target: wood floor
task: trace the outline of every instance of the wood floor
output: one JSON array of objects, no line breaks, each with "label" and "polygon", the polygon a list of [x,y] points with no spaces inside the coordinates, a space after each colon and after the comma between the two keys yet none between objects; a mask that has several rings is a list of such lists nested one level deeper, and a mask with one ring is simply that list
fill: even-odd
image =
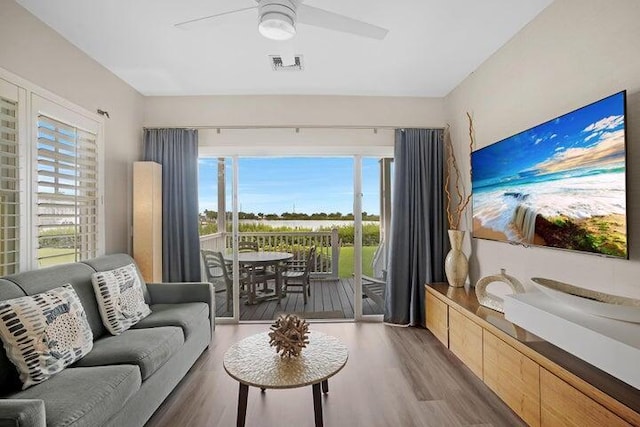
[{"label": "wood floor", "polygon": [[[329,394],[323,397],[324,426],[410,427],[415,426],[519,426],[525,424],[431,334],[425,329],[392,327],[377,323],[344,323],[313,323],[311,329],[339,337],[349,348],[349,360],[343,370],[329,380]],[[267,325],[245,324],[241,325],[217,325],[213,344],[199,359],[189,373],[149,421],[147,427],[202,426],[235,426],[239,384],[225,373],[222,364],[223,354],[231,344],[247,336],[267,330]],[[292,390],[269,390],[261,395],[260,389],[250,388],[248,400],[247,425],[264,427],[313,426],[313,403],[311,386]]]},{"label": "wood floor", "polygon": [[[306,312],[310,313],[331,312],[338,312],[342,314],[337,318],[354,319],[354,282],[352,278],[336,280],[311,280],[311,295],[305,306],[303,299],[303,295],[299,293],[290,293],[280,301],[279,305],[277,301],[266,301],[253,305],[245,305],[243,299],[240,305],[240,320],[272,320],[275,314],[281,312]],[[231,313],[226,311],[226,291],[216,293],[216,312],[218,317],[231,317]],[[369,298],[363,298],[363,315],[382,314],[384,310]]]}]

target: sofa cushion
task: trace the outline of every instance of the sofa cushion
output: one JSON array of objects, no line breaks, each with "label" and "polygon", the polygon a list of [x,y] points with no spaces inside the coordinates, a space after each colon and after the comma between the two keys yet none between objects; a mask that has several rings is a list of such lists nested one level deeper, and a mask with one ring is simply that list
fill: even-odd
[{"label": "sofa cushion", "polygon": [[[136,262],[130,256],[126,254],[119,253],[115,254],[102,256],[94,259],[82,261],[82,263],[87,265],[97,272],[99,272],[111,270],[128,265]],[[141,283],[146,302],[149,303],[150,301],[149,293],[145,281],[136,266],[137,272]]]},{"label": "sofa cushion", "polygon": [[145,380],[150,376],[184,345],[183,331],[178,327],[163,327],[161,328],[143,329],[135,330],[131,329],[117,336],[107,336],[95,341],[93,350],[75,365],[81,367],[126,364],[137,365],[140,369],[142,379]]},{"label": "sofa cushion", "polygon": [[28,295],[33,295],[45,292],[68,283],[72,285],[78,296],[87,316],[88,321],[90,325],[94,339],[98,338],[106,333],[106,329],[103,326],[91,280],[91,276],[96,270],[82,263],[72,263],[23,272],[5,277],[3,278],[14,283],[20,287]]},{"label": "sofa cushion", "polygon": [[92,275],[92,282],[103,323],[109,332],[114,335],[120,334],[150,314],[150,310],[145,301],[142,285],[135,264],[131,264],[108,271],[97,272]]},{"label": "sofa cushion", "polygon": [[137,367],[129,365],[83,368],[69,368],[45,382],[13,395],[12,398],[21,399],[41,399],[45,402],[47,426],[51,427],[74,426],[99,426],[107,422],[139,389],[141,385],[140,371]]},{"label": "sofa cushion", "polygon": [[201,322],[209,322],[209,306],[205,303],[195,302],[193,303],[159,304],[151,305],[152,313],[148,316],[136,324],[133,328],[135,329],[152,328],[168,326],[176,326],[182,328],[185,338],[188,339],[190,335]]},{"label": "sofa cushion", "polygon": [[8,357],[18,369],[24,389],[45,381],[88,353],[93,345],[92,334],[84,310],[76,293],[70,284],[32,296],[25,296],[0,302],[0,336]]}]

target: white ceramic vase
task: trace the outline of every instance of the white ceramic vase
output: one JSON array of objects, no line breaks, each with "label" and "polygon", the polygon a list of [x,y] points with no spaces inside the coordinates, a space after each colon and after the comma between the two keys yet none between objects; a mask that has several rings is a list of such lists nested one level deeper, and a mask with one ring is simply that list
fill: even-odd
[{"label": "white ceramic vase", "polygon": [[451,245],[451,249],[448,253],[445,259],[445,271],[448,283],[452,287],[464,287],[468,273],[468,261],[466,256],[461,249],[464,236],[466,232],[461,230],[448,230],[449,239]]}]

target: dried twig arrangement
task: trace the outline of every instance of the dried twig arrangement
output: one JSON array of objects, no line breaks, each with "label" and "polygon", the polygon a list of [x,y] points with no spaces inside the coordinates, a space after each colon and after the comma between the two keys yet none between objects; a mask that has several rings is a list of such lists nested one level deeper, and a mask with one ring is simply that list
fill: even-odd
[{"label": "dried twig arrangement", "polygon": [[295,357],[299,356],[302,350],[309,342],[308,338],[309,330],[309,325],[305,320],[293,315],[282,315],[274,322],[270,328],[273,331],[268,334],[270,338],[270,346],[275,347],[277,352],[284,358]]},{"label": "dried twig arrangement", "polygon": [[[467,194],[467,190],[461,182],[462,178],[455,155],[448,125],[445,131],[445,149],[447,157],[444,188],[446,196],[446,211],[450,229],[454,230],[458,230],[463,213],[470,201],[472,196],[471,190]],[[469,159],[475,143],[472,116],[467,112],[469,124],[469,137],[470,141],[469,148]],[[453,195],[450,187],[453,175],[454,189]],[[470,166],[470,180],[472,171]]]}]

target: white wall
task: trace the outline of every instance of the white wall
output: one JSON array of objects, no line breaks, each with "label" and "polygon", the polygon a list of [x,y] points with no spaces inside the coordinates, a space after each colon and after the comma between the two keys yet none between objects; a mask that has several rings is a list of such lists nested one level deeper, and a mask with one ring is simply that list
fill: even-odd
[{"label": "white wall", "polygon": [[219,133],[214,129],[200,129],[199,134],[199,155],[206,157],[211,156],[215,157],[236,155],[245,156],[347,156],[358,155],[378,157],[393,157],[395,134],[394,130],[389,128],[379,129],[302,128],[268,129],[258,129],[221,129]]},{"label": "white wall", "polygon": [[111,119],[106,119],[105,142],[105,174],[106,253],[125,251],[129,249],[129,226],[131,222],[131,186],[132,162],[139,159],[141,151],[141,137],[143,98],[140,94],[81,51],[12,0],[0,0],[0,67],[5,69],[95,113],[98,108],[109,111]]},{"label": "white wall", "polygon": [[[617,260],[544,248],[525,248],[502,243],[476,239],[472,240],[471,279],[474,283],[480,277],[498,272],[501,267],[524,282],[535,276],[548,277],[607,292],[640,297],[640,2],[636,0],[556,0],[534,20],[445,98],[446,117],[452,126],[452,134],[458,158],[463,160],[468,154],[466,110],[473,114],[478,149],[623,89],[628,90],[628,164],[628,200],[630,260]],[[469,161],[461,161],[468,186],[469,182]],[[466,226],[467,231],[471,229],[471,212],[467,211]]]},{"label": "white wall", "polygon": [[[224,96],[146,97],[144,125],[150,127],[196,126],[215,127],[240,127],[244,126],[287,127],[286,129],[222,129],[219,133],[214,129],[202,129],[199,134],[200,154],[206,156],[214,155],[218,156],[239,155],[255,156],[304,155],[310,156],[358,154],[376,156],[387,156],[393,153],[394,134],[392,127],[441,127],[445,126],[443,98],[328,96]],[[352,129],[349,127],[383,127],[375,132],[371,129]],[[332,126],[344,126],[348,129],[326,129]],[[311,130],[305,127],[318,127]],[[295,126],[302,127],[296,131]]]},{"label": "white wall", "polygon": [[330,125],[357,126],[439,127],[445,124],[442,98],[381,97],[319,96],[215,96],[183,97],[145,97],[144,126],[258,126],[262,125],[281,126],[314,126]]}]

